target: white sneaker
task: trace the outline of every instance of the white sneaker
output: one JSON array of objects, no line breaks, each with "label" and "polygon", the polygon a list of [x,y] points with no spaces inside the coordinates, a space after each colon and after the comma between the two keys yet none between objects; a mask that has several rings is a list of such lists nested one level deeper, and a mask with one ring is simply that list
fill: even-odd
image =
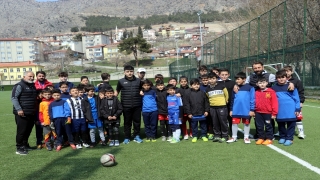
[{"label": "white sneaker", "polygon": [[184,138],[184,140],[188,140],[189,136],[187,135],[185,135]]},{"label": "white sneaker", "polygon": [[304,133],[300,132],[298,135],[299,140],[300,139],[304,139],[305,137]]},{"label": "white sneaker", "polygon": [[162,136],[162,141],[166,141],[166,137],[164,136]]},{"label": "white sneaker", "polygon": [[244,138],[244,143],[246,144],[250,144],[251,142],[249,138]]},{"label": "white sneaker", "polygon": [[232,143],[237,141],[237,138],[231,138],[225,142],[229,143]]},{"label": "white sneaker", "polygon": [[83,147],[88,148],[91,146],[86,143],[83,143]]},{"label": "white sneaker", "polygon": [[172,141],[172,137],[170,135],[167,139],[168,142],[171,142]]},{"label": "white sneaker", "polygon": [[82,148],[81,144],[77,144],[76,147],[78,149],[82,149]]},{"label": "white sneaker", "polygon": [[275,134],[274,135],[274,136],[279,137],[280,136],[279,131]]}]

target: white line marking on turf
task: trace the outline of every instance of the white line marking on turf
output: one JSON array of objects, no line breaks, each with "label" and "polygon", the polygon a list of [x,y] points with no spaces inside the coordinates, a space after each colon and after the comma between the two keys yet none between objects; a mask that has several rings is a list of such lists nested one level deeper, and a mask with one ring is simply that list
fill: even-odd
[{"label": "white line marking on turf", "polygon": [[[266,146],[285,156],[307,168],[316,173],[320,175],[320,168],[317,167],[312,165],[306,161],[303,160],[277,147],[271,144],[271,145]],[[238,128],[238,132],[239,130],[241,133],[245,133],[244,132],[242,129]],[[249,134],[249,137],[252,138],[253,138],[253,135]]]},{"label": "white line marking on turf", "polygon": [[302,107],[306,106],[309,107],[320,108],[319,106],[313,106],[307,105],[303,105]]}]

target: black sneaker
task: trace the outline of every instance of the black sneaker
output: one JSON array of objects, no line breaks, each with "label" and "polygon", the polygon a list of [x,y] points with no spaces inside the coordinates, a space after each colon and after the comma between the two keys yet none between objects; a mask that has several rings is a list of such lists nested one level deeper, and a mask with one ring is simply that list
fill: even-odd
[{"label": "black sneaker", "polygon": [[93,141],[90,145],[90,148],[94,148],[96,145],[95,141],[94,143]]},{"label": "black sneaker", "polygon": [[29,153],[24,149],[26,148],[20,147],[22,148],[17,148],[16,153],[16,154],[21,155],[26,155]]},{"label": "black sneaker", "polygon": [[219,142],[220,140],[220,138],[216,137],[213,139],[213,142]]}]

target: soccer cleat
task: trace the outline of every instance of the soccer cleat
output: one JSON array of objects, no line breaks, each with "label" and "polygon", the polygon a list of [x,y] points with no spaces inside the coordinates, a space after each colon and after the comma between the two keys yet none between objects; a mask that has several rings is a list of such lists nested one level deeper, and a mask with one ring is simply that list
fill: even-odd
[{"label": "soccer cleat", "polygon": [[166,141],[166,137],[164,136],[162,136],[162,141]]},{"label": "soccer cleat", "polygon": [[112,139],[109,143],[109,147],[113,147],[115,145],[115,141],[113,140]]},{"label": "soccer cleat", "polygon": [[96,142],[92,142],[91,144],[90,142],[90,148],[94,148],[96,146]]},{"label": "soccer cleat", "polygon": [[[42,145],[37,145],[37,150],[41,150],[42,149]],[[47,144],[46,143],[46,145],[47,145]]]},{"label": "soccer cleat", "polygon": [[[76,150],[77,149],[75,145],[74,144],[70,144],[70,147],[74,150]],[[55,148],[58,149],[58,148],[59,147]]]},{"label": "soccer cleat", "polygon": [[193,135],[191,134],[188,136],[191,138],[193,138]]},{"label": "soccer cleat", "polygon": [[209,134],[208,138],[209,140],[213,140],[214,137],[213,134]]},{"label": "soccer cleat", "polygon": [[244,143],[246,144],[250,144],[251,142],[249,138],[244,138]]},{"label": "soccer cleat", "polygon": [[189,136],[187,135],[185,135],[183,139],[186,140],[188,140]]},{"label": "soccer cleat", "polygon": [[21,147],[19,148],[18,149],[17,147],[16,154],[21,155],[26,155],[29,153],[24,149],[26,148]]},{"label": "soccer cleat", "polygon": [[138,134],[134,139],[134,142],[140,143],[144,142],[143,141]]},{"label": "soccer cleat", "polygon": [[193,143],[197,142],[197,137],[193,137],[192,140]]},{"label": "soccer cleat", "polygon": [[83,147],[88,148],[90,147],[90,145],[86,143],[83,143]]},{"label": "soccer cleat", "polygon": [[275,134],[274,135],[274,136],[279,137],[280,136],[279,131]]},{"label": "soccer cleat", "polygon": [[151,142],[156,142],[156,140],[157,139],[153,138],[152,137]]},{"label": "soccer cleat", "polygon": [[152,139],[147,137],[146,140],[146,142],[150,142],[151,140]]},{"label": "soccer cleat", "polygon": [[62,146],[60,145],[58,145],[56,149],[57,152],[61,150]]},{"label": "soccer cleat", "polygon": [[170,135],[167,139],[168,142],[171,142],[172,141],[172,137]]},{"label": "soccer cleat", "polygon": [[[129,144],[130,140],[128,139],[124,139],[123,144]],[[111,142],[113,140],[108,141]]]},{"label": "soccer cleat", "polygon": [[174,138],[171,139],[173,140],[169,143],[177,143],[181,141]]},{"label": "soccer cleat", "polygon": [[77,144],[76,147],[78,149],[82,149],[82,148],[81,144]]},{"label": "soccer cleat", "polygon": [[232,143],[237,141],[237,138],[231,138],[225,142],[229,143]]},{"label": "soccer cleat", "polygon": [[219,140],[219,144],[220,143],[226,142],[226,139],[224,138],[220,138]]},{"label": "soccer cleat", "polygon": [[120,145],[119,140],[115,140],[114,142],[114,146],[116,146],[116,147]]},{"label": "soccer cleat", "polygon": [[299,140],[300,139],[304,139],[305,137],[304,133],[301,133],[301,131],[298,135]]},{"label": "soccer cleat", "polygon": [[268,139],[267,139],[261,144],[264,145],[268,145],[272,144],[272,140]]},{"label": "soccer cleat", "polygon": [[52,151],[52,147],[50,143],[51,142],[46,142],[46,148],[48,151]]},{"label": "soccer cleat", "polygon": [[260,145],[263,144],[264,140],[265,139],[259,139],[256,141],[256,145]]},{"label": "soccer cleat", "polygon": [[218,137],[214,138],[213,137],[213,142],[219,142],[220,140],[220,138],[216,138]]},{"label": "soccer cleat", "polygon": [[281,139],[277,142],[280,144],[284,144],[286,140],[285,139]]},{"label": "soccer cleat", "polygon": [[[209,141],[208,140],[208,138],[204,136],[203,135],[202,140],[205,142]],[[195,136],[195,138],[196,138],[196,137]],[[194,139],[194,138],[193,137],[193,139]]]},{"label": "soccer cleat", "polygon": [[293,144],[293,141],[289,140],[287,140],[282,144],[285,146],[289,146]]}]

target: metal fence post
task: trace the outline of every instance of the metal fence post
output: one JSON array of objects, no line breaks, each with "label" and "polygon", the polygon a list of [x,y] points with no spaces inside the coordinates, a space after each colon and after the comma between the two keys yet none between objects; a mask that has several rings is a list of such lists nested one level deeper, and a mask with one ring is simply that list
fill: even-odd
[{"label": "metal fence post", "polygon": [[268,58],[267,63],[270,64],[270,55],[271,47],[270,45],[271,41],[270,43],[271,39],[271,11],[269,11],[269,15],[268,26]]},{"label": "metal fence post", "polygon": [[248,44],[247,53],[247,57],[246,66],[248,67],[249,62],[250,50],[250,38],[251,24],[251,20],[248,24]]},{"label": "metal fence post", "polygon": [[284,20],[283,27],[283,48],[282,46],[283,50],[283,56],[282,63],[284,64],[286,59],[285,52],[286,54],[286,49],[285,51],[286,47],[286,15],[287,11],[286,13],[287,8],[286,1],[282,4],[284,4],[284,11],[283,22]]},{"label": "metal fence post", "polygon": [[304,26],[303,41],[303,86],[305,86],[305,69],[306,53],[306,41],[307,25],[307,21],[306,23],[307,17],[307,0],[304,0]]},{"label": "metal fence post", "polygon": [[257,61],[259,61],[260,47],[260,16],[258,16],[258,48],[257,57]]}]

